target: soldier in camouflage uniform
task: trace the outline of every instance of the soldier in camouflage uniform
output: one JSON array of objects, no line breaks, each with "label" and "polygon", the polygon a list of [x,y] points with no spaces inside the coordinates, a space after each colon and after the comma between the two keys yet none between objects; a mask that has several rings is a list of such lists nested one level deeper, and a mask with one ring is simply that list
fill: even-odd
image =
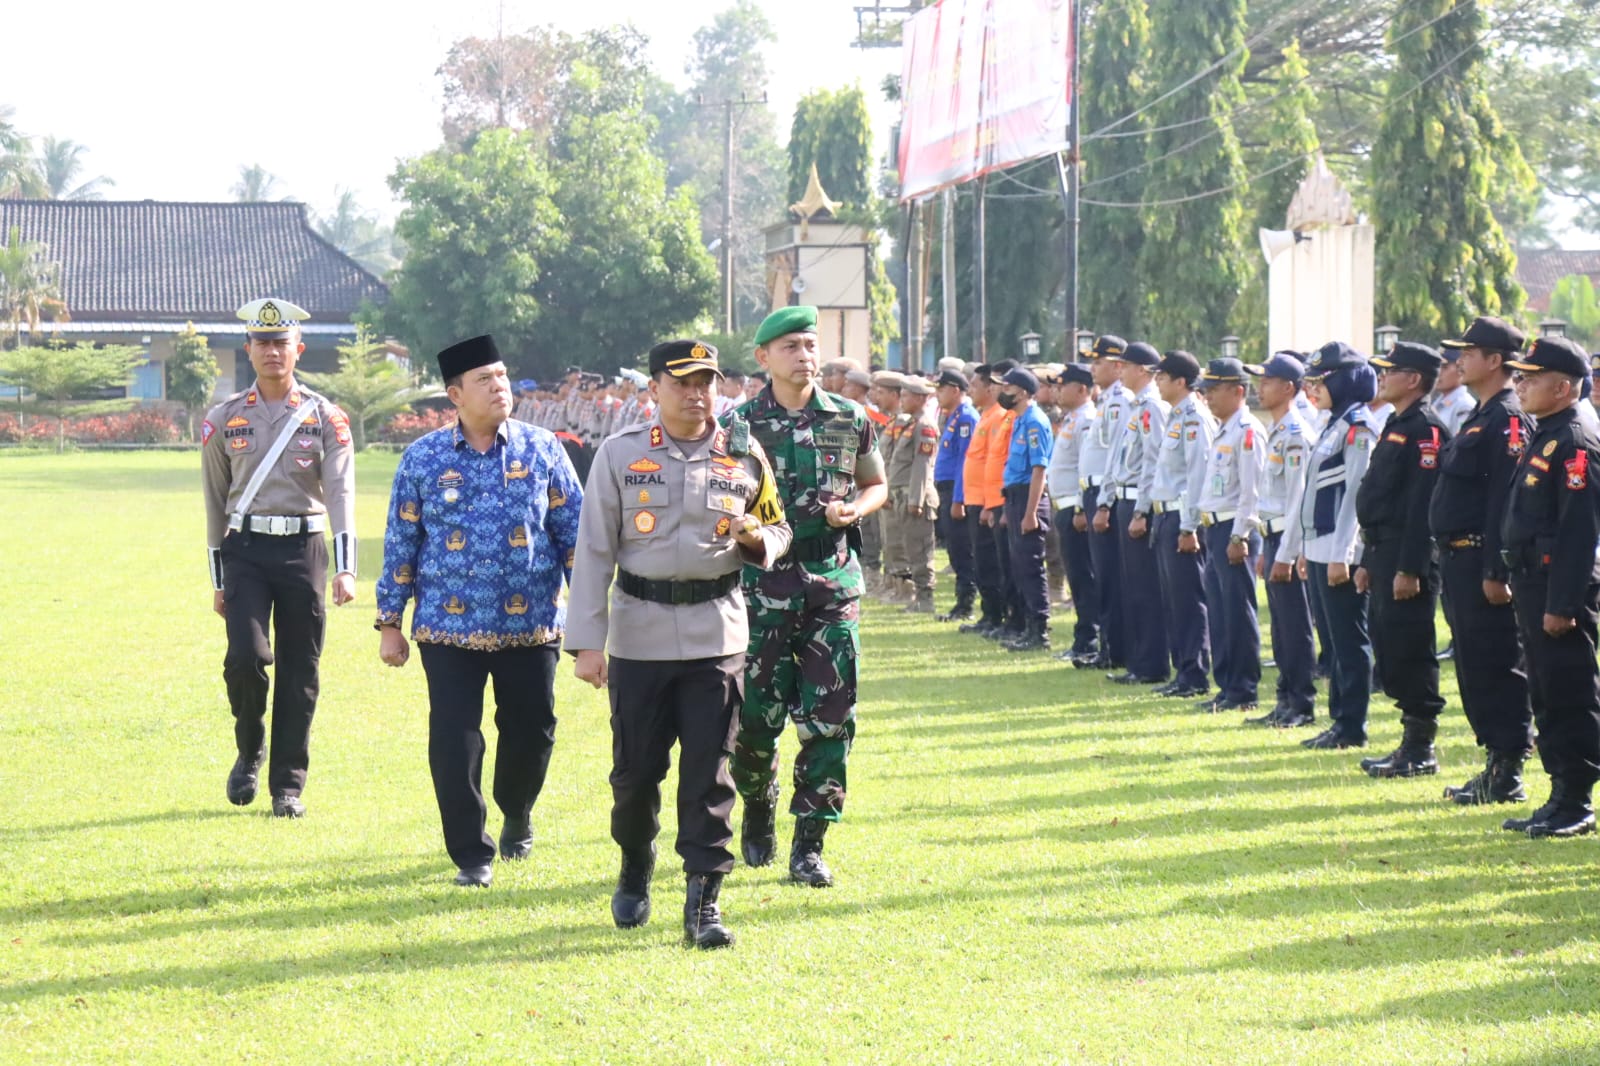
[{"label": "soldier in camouflage uniform", "polygon": [[832,874],[821,858],[826,827],[841,817],[846,793],[846,763],[854,735],[859,604],[863,584],[852,527],[884,505],[887,491],[873,423],[860,405],[817,388],[816,307],[789,306],[771,314],[756,332],[756,359],[772,375],[769,385],[735,411],[733,418],[745,421],[769,458],[795,539],[786,556],[769,572],[746,566],[743,579],[750,623],[745,699],[730,770],[744,803],[740,850],[751,867],[769,865],[776,851],[777,748],[786,717],[795,720],[800,744],[793,771],[795,791],[789,809],[797,820],[790,855],[790,878],[818,888],[832,885]]}]

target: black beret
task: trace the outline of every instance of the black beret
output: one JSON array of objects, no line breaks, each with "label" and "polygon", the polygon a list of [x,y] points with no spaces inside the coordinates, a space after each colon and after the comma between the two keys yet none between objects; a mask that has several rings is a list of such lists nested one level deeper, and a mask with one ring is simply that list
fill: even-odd
[{"label": "black beret", "polygon": [[1508,352],[1519,352],[1526,346],[1527,337],[1522,330],[1497,317],[1479,317],[1467,329],[1462,338],[1442,340],[1441,346],[1448,349],[1459,349],[1471,347]]},{"label": "black beret", "polygon": [[481,335],[457,343],[439,352],[437,358],[441,379],[448,381],[468,371],[503,361],[491,335]]},{"label": "black beret", "polygon": [[1419,343],[1404,341],[1398,341],[1390,351],[1381,356],[1375,356],[1370,361],[1372,366],[1382,369],[1399,369],[1432,374],[1437,374],[1443,362],[1442,356],[1434,349]]},{"label": "black beret", "polygon": [[956,387],[964,391],[968,389],[969,383],[965,376],[955,370],[947,369],[940,373],[937,382],[938,386],[951,386]]},{"label": "black beret", "polygon": [[1181,379],[1192,387],[1200,374],[1200,367],[1197,358],[1185,351],[1175,350],[1166,354],[1157,367],[1157,372],[1164,373],[1174,379]]},{"label": "black beret", "polygon": [[663,371],[674,377],[684,377],[701,370],[708,370],[719,376],[718,353],[715,347],[697,339],[681,339],[659,343],[650,350],[648,360],[648,372],[652,378]]}]

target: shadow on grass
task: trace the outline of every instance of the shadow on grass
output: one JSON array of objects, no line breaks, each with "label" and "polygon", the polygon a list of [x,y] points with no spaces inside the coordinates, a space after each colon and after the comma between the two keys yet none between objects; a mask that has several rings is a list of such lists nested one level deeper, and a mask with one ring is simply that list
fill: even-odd
[{"label": "shadow on grass", "polygon": [[18,839],[49,838],[95,830],[118,829],[169,822],[195,822],[238,817],[237,812],[218,808],[188,809],[73,822],[56,822],[24,828],[0,827],[0,840]]}]

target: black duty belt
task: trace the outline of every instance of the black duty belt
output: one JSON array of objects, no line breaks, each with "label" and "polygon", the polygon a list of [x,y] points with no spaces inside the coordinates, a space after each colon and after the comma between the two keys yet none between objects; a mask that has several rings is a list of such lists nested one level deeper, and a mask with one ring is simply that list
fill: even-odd
[{"label": "black duty belt", "polygon": [[818,562],[834,558],[847,551],[848,545],[845,535],[841,533],[794,539],[785,557],[800,562]]},{"label": "black duty belt", "polygon": [[1438,537],[1437,542],[1441,549],[1455,551],[1474,549],[1481,549],[1484,545],[1484,537],[1480,534],[1455,534]]},{"label": "black duty belt", "polygon": [[1524,575],[1542,572],[1550,565],[1551,559],[1549,554],[1540,552],[1534,547],[1527,546],[1519,548],[1503,548],[1500,553],[1502,561],[1509,571]]},{"label": "black duty belt", "polygon": [[647,579],[624,570],[618,570],[616,586],[631,596],[651,602],[680,606],[696,605],[719,599],[738,587],[741,575],[736,571],[715,579],[675,581]]}]

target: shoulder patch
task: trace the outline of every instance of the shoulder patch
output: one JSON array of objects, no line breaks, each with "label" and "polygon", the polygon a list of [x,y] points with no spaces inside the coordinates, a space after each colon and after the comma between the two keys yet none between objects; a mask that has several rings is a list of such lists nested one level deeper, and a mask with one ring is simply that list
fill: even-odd
[{"label": "shoulder patch", "polygon": [[1587,482],[1588,450],[1579,450],[1565,465],[1567,477],[1567,487],[1575,491],[1585,489]]},{"label": "shoulder patch", "polygon": [[201,441],[202,445],[208,443],[215,431],[215,426],[208,420],[202,421],[201,432]]}]

